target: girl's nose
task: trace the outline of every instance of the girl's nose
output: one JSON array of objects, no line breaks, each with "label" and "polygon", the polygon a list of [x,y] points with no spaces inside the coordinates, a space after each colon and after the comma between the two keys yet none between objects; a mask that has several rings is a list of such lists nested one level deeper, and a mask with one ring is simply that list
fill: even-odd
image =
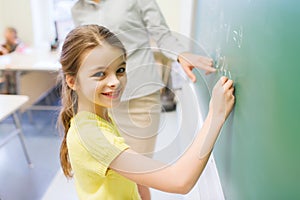
[{"label": "girl's nose", "polygon": [[108,84],[107,85],[112,88],[116,88],[119,87],[120,83],[120,80],[118,79],[116,75],[112,75],[108,77]]}]

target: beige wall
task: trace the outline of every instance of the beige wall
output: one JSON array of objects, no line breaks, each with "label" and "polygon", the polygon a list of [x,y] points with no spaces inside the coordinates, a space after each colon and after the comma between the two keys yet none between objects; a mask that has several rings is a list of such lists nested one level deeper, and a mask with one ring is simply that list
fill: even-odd
[{"label": "beige wall", "polygon": [[[180,6],[181,0],[156,0],[171,30],[174,31],[179,32],[180,30],[180,16],[181,18]],[[171,4],[173,5],[170,5]]]},{"label": "beige wall", "polygon": [[52,0],[22,0],[14,1],[4,0],[0,0],[0,41],[3,42],[3,33],[6,26],[11,26],[16,28],[19,36],[24,43],[28,45],[40,45],[41,43],[45,43],[50,46],[50,42],[54,39],[54,26],[51,19],[52,14],[51,12]]},{"label": "beige wall", "polygon": [[33,28],[32,21],[31,8],[30,1],[28,0],[8,1],[10,0],[0,0],[0,19],[1,17],[0,26],[0,36],[2,42],[3,38],[3,32],[6,26],[11,26],[15,27],[18,31],[19,35],[25,43],[27,43],[31,44],[33,41]]},{"label": "beige wall", "polygon": [[176,36],[182,35],[180,37],[176,37],[182,42],[182,44],[189,48],[190,44],[188,41],[192,41],[191,37],[192,33],[193,15],[193,10],[194,0],[156,0],[165,18],[167,23],[172,31],[173,31],[180,34]]},{"label": "beige wall", "polygon": [[[1,36],[1,33],[3,33],[3,28],[4,30],[3,25],[3,20],[0,20],[0,44],[2,42],[3,38],[3,36]],[[3,19],[3,15],[2,17],[3,13],[2,14],[3,6],[3,0],[0,0],[0,19]]]},{"label": "beige wall", "polygon": [[[46,42],[50,43],[54,36],[54,29],[51,23],[51,18],[52,13],[50,12],[52,4],[52,0],[22,0],[14,1],[4,0],[0,0],[0,41],[4,40],[3,39],[3,31],[6,26],[14,26],[19,31],[19,35],[22,40],[29,45],[38,44],[42,42]],[[169,26],[172,31],[179,32],[184,34],[188,34],[189,30],[189,17],[191,14],[190,9],[186,7],[192,0],[157,0],[158,5],[159,5],[164,16]],[[42,19],[34,16],[42,16]]]},{"label": "beige wall", "polygon": [[190,37],[193,29],[192,27],[193,21],[193,8],[195,1],[196,0],[156,0],[161,9],[162,12],[171,30],[179,33],[184,35],[188,37]]}]

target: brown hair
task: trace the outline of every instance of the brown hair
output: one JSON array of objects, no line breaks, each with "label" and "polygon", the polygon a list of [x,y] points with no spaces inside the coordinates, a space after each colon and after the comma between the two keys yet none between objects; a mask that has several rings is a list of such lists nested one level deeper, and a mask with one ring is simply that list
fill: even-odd
[{"label": "brown hair", "polygon": [[70,121],[72,117],[74,117],[77,111],[77,96],[76,92],[69,87],[66,82],[66,75],[70,75],[76,77],[78,70],[82,63],[84,56],[91,50],[98,46],[102,45],[104,41],[113,46],[122,49],[124,53],[124,56],[126,56],[126,52],[124,47],[120,40],[111,32],[106,28],[102,26],[94,25],[84,25],[78,27],[74,29],[67,35],[64,43],[62,49],[60,60],[62,67],[61,79],[62,89],[61,94],[62,108],[59,115],[58,122],[60,124],[62,124],[64,135],[60,150],[60,160],[63,171],[66,177],[72,177],[72,171],[68,153],[67,142],[67,134],[70,127]]}]

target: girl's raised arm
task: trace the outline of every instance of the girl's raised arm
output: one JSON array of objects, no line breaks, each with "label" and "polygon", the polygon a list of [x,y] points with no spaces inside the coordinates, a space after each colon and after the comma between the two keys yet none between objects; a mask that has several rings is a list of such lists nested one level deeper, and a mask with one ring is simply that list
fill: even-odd
[{"label": "girl's raised arm", "polygon": [[178,161],[171,165],[166,165],[139,154],[129,149],[123,152],[111,163],[110,168],[115,171],[140,185],[143,185],[167,192],[186,194],[193,188],[206,165],[214,145],[222,127],[233,107],[235,99],[233,93],[234,89],[233,85],[233,81],[225,77],[221,77],[214,87],[210,103],[210,107],[208,115],[205,120],[203,126],[192,144],[189,148]]}]

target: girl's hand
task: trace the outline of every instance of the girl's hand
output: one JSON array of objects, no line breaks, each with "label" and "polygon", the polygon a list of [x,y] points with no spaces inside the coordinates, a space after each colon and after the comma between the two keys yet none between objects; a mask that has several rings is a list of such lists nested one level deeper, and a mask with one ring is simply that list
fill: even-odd
[{"label": "girl's hand", "polygon": [[190,79],[194,82],[196,81],[196,77],[192,71],[193,68],[195,67],[203,70],[206,71],[206,74],[209,74],[216,71],[215,67],[214,69],[213,66],[213,59],[211,58],[198,55],[186,52],[185,53],[181,53],[178,57],[178,61],[181,65],[186,74],[188,75]]},{"label": "girl's hand", "polygon": [[232,110],[235,101],[235,97],[233,93],[234,91],[233,81],[224,76],[223,75],[215,85],[212,92],[212,96],[210,102],[210,112],[211,110],[213,116],[220,117],[221,117],[221,120],[226,120]]}]

